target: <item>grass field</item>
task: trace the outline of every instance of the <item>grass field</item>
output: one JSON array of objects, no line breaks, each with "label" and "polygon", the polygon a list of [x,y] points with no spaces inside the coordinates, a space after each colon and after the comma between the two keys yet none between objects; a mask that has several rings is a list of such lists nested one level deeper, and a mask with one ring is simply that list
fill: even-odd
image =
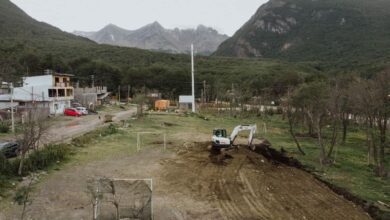
[{"label": "grass field", "polygon": [[[247,124],[256,123],[258,127],[258,132],[257,137],[268,139],[272,144],[275,149],[280,150],[281,147],[288,151],[289,155],[298,159],[304,166],[313,171],[324,180],[338,186],[346,189],[356,196],[375,203],[379,201],[390,204],[390,182],[388,178],[381,178],[374,175],[373,168],[367,165],[367,150],[365,144],[365,139],[363,133],[354,129],[348,133],[348,138],[346,144],[337,143],[336,150],[336,163],[322,168],[319,163],[319,148],[315,138],[300,138],[299,140],[306,154],[305,156],[300,155],[288,131],[288,126],[286,122],[282,120],[280,116],[269,117],[265,120],[258,117],[236,118],[232,117],[207,115],[208,121],[196,116],[160,116],[150,115],[133,123],[134,129],[139,131],[154,130],[160,130],[161,126],[164,122],[173,123],[174,125],[166,128],[169,138],[174,139],[175,143],[203,140],[211,137],[212,128],[221,127],[226,128],[230,132],[237,124]],[[387,159],[386,164],[387,170],[390,166],[390,161]],[[264,124],[266,124],[266,134],[264,128]]]},{"label": "grass field", "polygon": [[[355,131],[350,131],[346,145],[337,144],[337,156],[335,164],[321,168],[319,162],[319,149],[314,138],[299,138],[307,156],[301,156],[289,134],[287,124],[278,115],[264,119],[259,117],[253,117],[237,118],[224,115],[217,116],[207,115],[200,117],[196,115],[179,115],[171,114],[167,115],[147,114],[142,118],[134,120],[130,119],[126,121],[127,126],[119,128],[117,132],[108,135],[107,130],[98,130],[85,135],[73,142],[75,151],[66,163],[66,166],[79,166],[96,161],[119,159],[137,153],[137,132],[156,132],[161,134],[144,134],[141,138],[141,151],[146,147],[155,147],[163,149],[163,133],[167,138],[167,151],[175,150],[179,147],[183,147],[187,143],[210,141],[212,128],[226,128],[229,134],[235,126],[241,124],[257,124],[258,128],[257,138],[264,138],[269,140],[274,148],[278,150],[282,147],[292,156],[296,158],[305,166],[314,172],[322,179],[347,190],[359,197],[372,202],[379,201],[390,204],[390,183],[389,179],[375,177],[372,168],[367,165],[366,150],[363,132]],[[63,163],[48,167],[49,173],[62,169]],[[385,161],[388,169],[390,165],[389,161]],[[266,133],[263,126],[266,125]]]}]

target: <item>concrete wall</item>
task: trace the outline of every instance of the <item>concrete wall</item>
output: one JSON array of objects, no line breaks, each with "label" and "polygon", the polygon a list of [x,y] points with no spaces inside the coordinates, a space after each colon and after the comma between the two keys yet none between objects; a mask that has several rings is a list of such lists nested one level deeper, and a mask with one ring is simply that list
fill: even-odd
[{"label": "concrete wall", "polygon": [[23,86],[25,87],[38,86],[42,86],[44,85],[49,86],[53,86],[53,76],[51,75],[41,75],[43,76],[39,76],[25,77],[23,79]]},{"label": "concrete wall", "polygon": [[14,100],[20,100],[29,101],[33,100],[38,101],[47,101],[49,100],[48,93],[49,86],[45,85],[40,85],[42,86],[32,86],[20,87],[14,88],[14,97],[13,95]]},{"label": "concrete wall", "polygon": [[71,107],[71,102],[66,100],[62,100],[60,101],[56,101],[50,102],[50,114],[56,115],[63,114],[63,113],[66,107],[67,108]]},{"label": "concrete wall", "polygon": [[23,77],[23,86],[25,87],[38,86],[42,86],[44,85],[54,87],[71,87],[70,82],[70,78],[69,76],[57,75],[43,75],[39,76]]},{"label": "concrete wall", "polygon": [[33,103],[29,102],[31,103],[24,103],[24,105],[23,106],[19,106],[18,105],[17,110],[19,117],[28,117],[29,112],[32,111],[36,111],[32,114],[34,114],[39,117],[45,118],[45,117],[49,116],[50,112],[50,102],[39,102]]},{"label": "concrete wall", "polygon": [[[67,96],[65,95],[65,97],[54,97],[49,97],[49,89],[65,89],[65,94],[67,89],[72,89],[73,92],[73,88],[54,88],[50,86],[46,85],[40,85],[42,86],[21,87],[14,88],[14,100],[27,101],[33,101],[31,100],[38,101],[59,101],[63,100],[67,101],[75,99],[73,95]],[[57,93],[58,95],[58,90]]]},{"label": "concrete wall", "polygon": [[97,94],[95,93],[87,93],[83,94],[77,93],[75,95],[75,100],[81,104],[85,107],[88,108],[93,109],[99,104],[97,98]]},{"label": "concrete wall", "polygon": [[75,95],[89,93],[95,93],[100,94],[107,93],[107,87],[93,87],[91,88],[87,87],[85,88],[74,88],[74,91]]}]

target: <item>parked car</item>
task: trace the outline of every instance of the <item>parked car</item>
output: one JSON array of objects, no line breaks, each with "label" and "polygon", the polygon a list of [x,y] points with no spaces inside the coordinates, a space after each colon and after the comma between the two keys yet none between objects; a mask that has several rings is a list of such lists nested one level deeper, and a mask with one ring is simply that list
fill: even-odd
[{"label": "parked car", "polygon": [[73,102],[72,105],[73,108],[79,107],[83,107],[82,106],[81,104],[77,102]]},{"label": "parked car", "polygon": [[64,114],[70,116],[75,116],[77,117],[82,115],[81,111],[80,113],[76,108],[67,108],[64,110]]},{"label": "parked car", "polygon": [[0,139],[0,154],[3,154],[6,158],[10,158],[15,157],[18,155],[20,148],[18,143],[13,141],[1,141]]},{"label": "parked car", "polygon": [[77,111],[78,111],[83,115],[88,115],[89,114],[87,109],[84,107],[76,107]]}]

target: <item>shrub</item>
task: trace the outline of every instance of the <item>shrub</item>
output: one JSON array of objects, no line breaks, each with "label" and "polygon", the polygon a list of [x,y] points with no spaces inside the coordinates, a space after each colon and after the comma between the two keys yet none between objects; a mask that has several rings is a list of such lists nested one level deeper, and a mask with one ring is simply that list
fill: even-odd
[{"label": "shrub", "polygon": [[0,133],[8,133],[10,129],[9,126],[9,124],[4,122],[0,122]]},{"label": "shrub", "polygon": [[23,186],[24,187],[20,187],[16,192],[13,198],[15,202],[19,205],[23,205],[25,202],[29,202],[28,199],[28,194],[33,190],[29,187]]},{"label": "shrub", "polygon": [[[38,170],[44,169],[54,164],[58,161],[61,161],[66,159],[67,157],[72,151],[70,146],[65,144],[60,144],[58,145],[47,145],[43,148],[38,150],[33,151],[27,158],[25,158],[23,169],[24,174]],[[19,157],[18,159],[14,160],[15,165],[18,165],[20,161]],[[17,169],[13,172],[16,174]]]},{"label": "shrub", "polygon": [[5,159],[5,157],[1,152],[0,155],[0,175],[8,175],[14,172],[13,171],[12,165],[6,157]]},{"label": "shrub", "polygon": [[116,125],[111,123],[108,127],[104,128],[102,132],[101,131],[102,136],[107,136],[118,133],[118,129]]},{"label": "shrub", "polygon": [[91,142],[94,138],[91,134],[85,134],[85,135],[72,139],[72,140],[71,144],[75,146],[76,147],[81,147],[79,148],[85,147],[85,145]]}]

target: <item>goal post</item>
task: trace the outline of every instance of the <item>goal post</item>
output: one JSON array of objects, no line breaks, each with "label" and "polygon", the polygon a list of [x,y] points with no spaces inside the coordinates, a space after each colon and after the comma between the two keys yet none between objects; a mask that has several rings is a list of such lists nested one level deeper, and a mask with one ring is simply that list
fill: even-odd
[{"label": "goal post", "polygon": [[137,152],[139,152],[141,150],[142,146],[142,136],[149,135],[161,135],[163,144],[163,148],[165,152],[166,148],[167,137],[166,132],[137,132]]}]

